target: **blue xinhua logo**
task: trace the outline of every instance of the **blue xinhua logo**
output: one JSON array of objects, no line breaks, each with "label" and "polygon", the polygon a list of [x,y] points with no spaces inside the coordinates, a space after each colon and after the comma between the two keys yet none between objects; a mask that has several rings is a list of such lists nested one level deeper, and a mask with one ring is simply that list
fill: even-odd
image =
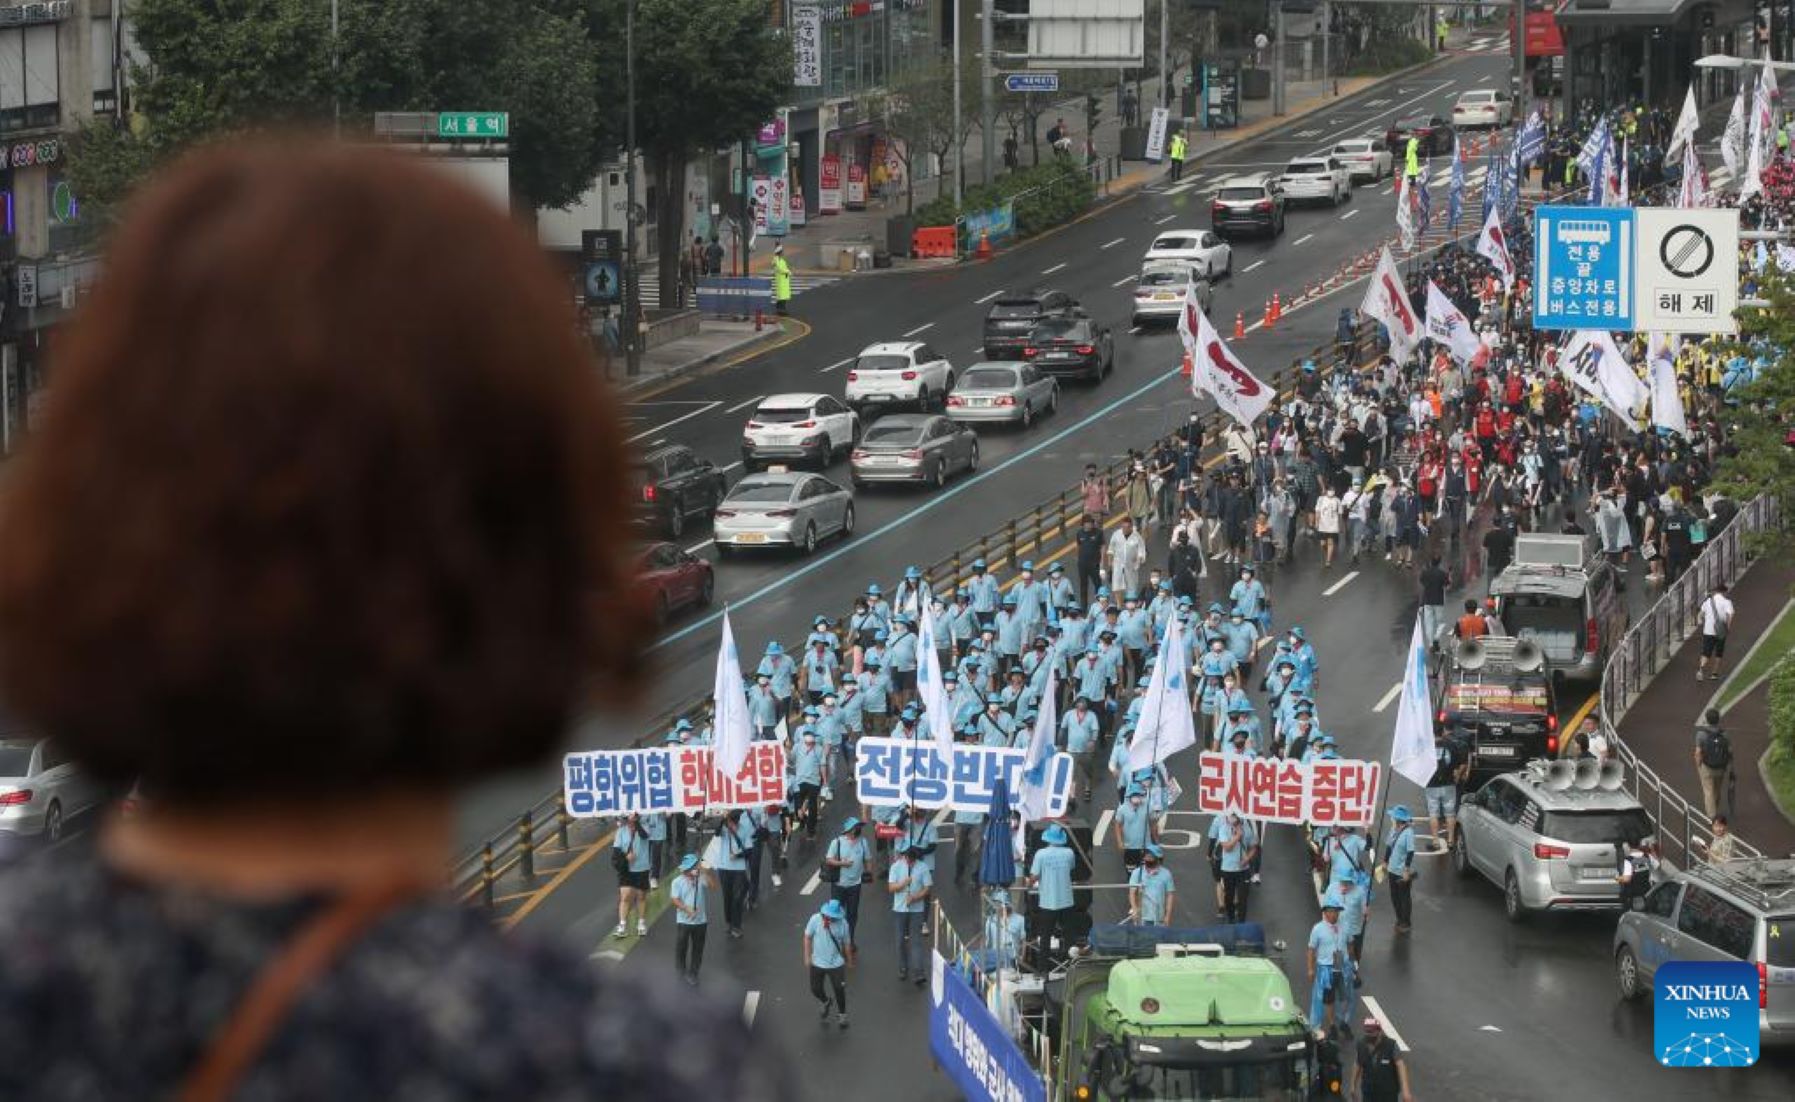
[{"label": "blue xinhua logo", "polygon": [[1701,962],[1667,961],[1654,974],[1654,1050],[1662,1067],[1747,1067],[1757,1063],[1760,1049],[1758,996],[1759,980],[1755,965],[1742,962]]}]

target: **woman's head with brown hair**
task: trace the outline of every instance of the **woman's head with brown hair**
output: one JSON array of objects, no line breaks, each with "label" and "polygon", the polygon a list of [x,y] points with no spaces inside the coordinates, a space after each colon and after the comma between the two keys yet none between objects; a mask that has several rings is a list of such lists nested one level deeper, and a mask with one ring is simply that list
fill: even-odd
[{"label": "woman's head with brown hair", "polygon": [[138,779],[169,803],[349,796],[372,789],[444,786],[538,759],[553,749],[585,692],[628,689],[644,623],[631,594],[625,449],[615,408],[584,351],[562,286],[532,242],[485,200],[415,160],[307,141],[211,149],[186,159],[145,191],[117,234],[101,284],[57,346],[45,418],[0,484],[0,693],[103,779]]}]

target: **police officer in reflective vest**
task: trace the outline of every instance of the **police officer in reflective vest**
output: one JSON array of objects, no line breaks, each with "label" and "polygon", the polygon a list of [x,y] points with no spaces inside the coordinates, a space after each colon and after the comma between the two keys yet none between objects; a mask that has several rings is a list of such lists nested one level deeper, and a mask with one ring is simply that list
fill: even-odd
[{"label": "police officer in reflective vest", "polygon": [[1187,148],[1187,142],[1181,130],[1171,135],[1168,154],[1171,164],[1171,178],[1175,181],[1181,179]]}]

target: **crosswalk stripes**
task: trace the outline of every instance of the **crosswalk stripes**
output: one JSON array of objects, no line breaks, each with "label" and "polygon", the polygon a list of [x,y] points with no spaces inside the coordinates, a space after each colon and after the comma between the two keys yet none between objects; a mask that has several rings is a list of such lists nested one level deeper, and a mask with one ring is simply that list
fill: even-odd
[{"label": "crosswalk stripes", "polygon": [[[792,277],[792,292],[795,297],[810,289],[816,289],[839,281],[840,277],[794,273]],[[659,278],[644,278],[641,283],[640,290],[641,305],[645,308],[659,308]]]}]

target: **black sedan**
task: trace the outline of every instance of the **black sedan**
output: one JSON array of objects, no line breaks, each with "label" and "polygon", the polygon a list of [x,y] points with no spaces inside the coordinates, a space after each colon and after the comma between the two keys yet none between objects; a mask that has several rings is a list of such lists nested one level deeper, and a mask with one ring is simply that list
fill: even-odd
[{"label": "black sedan", "polygon": [[1449,154],[1454,144],[1454,128],[1439,115],[1418,115],[1398,120],[1386,131],[1385,142],[1400,169],[1409,137],[1419,138],[1419,151],[1422,156]]},{"label": "black sedan", "polygon": [[656,528],[673,538],[681,538],[690,519],[708,520],[727,491],[726,476],[709,461],[682,444],[670,444],[654,448],[640,456],[632,466],[631,477],[637,503],[636,520]]},{"label": "black sedan", "polygon": [[1042,373],[1056,377],[1079,376],[1098,382],[1113,369],[1113,346],[1111,330],[1079,311],[1075,316],[1045,320],[1033,330],[1023,351],[1024,358],[1035,365]]}]

